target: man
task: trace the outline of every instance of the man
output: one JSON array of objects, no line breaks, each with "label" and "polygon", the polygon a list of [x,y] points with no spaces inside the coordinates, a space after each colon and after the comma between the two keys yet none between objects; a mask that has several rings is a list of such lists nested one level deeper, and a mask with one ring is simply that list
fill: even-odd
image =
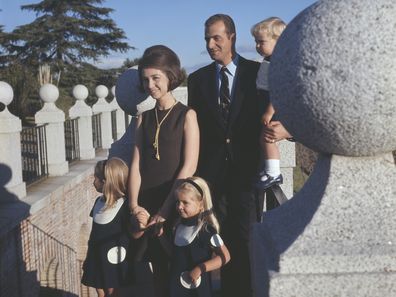
[{"label": "man", "polygon": [[212,187],[215,213],[220,222],[222,236],[231,253],[231,262],[222,268],[221,279],[222,296],[230,297],[234,296],[247,297],[252,295],[250,280],[250,271],[248,247],[250,225],[257,220],[257,203],[252,185],[257,172],[259,160],[259,137],[261,125],[260,120],[261,113],[257,97],[256,84],[256,78],[259,67],[259,63],[247,60],[237,54],[235,49],[236,35],[234,22],[228,15],[218,14],[210,17],[205,23],[205,36],[207,52],[215,62],[198,70],[190,75],[188,81],[188,103],[197,113],[200,130],[200,151],[198,167],[198,174],[207,180]]}]

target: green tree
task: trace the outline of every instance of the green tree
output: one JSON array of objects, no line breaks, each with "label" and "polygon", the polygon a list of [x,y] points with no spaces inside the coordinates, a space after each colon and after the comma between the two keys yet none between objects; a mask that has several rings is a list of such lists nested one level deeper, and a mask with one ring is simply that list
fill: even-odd
[{"label": "green tree", "polygon": [[28,24],[17,27],[12,33],[13,46],[8,50],[20,59],[34,65],[46,62],[56,67],[55,71],[62,70],[65,65],[77,64],[83,62],[87,62],[91,60],[96,61],[101,57],[105,57],[109,55],[111,51],[125,52],[133,47],[122,41],[126,38],[124,31],[116,26],[114,22],[109,16],[113,9],[99,6],[104,0],[44,0],[36,4],[22,5],[21,9],[35,12],[37,17],[34,21]]},{"label": "green tree", "polygon": [[[72,87],[76,84],[86,84],[90,91],[90,103],[94,100],[93,90],[97,84],[104,80],[113,80],[112,75],[89,64],[90,61],[96,61],[100,58],[108,56],[112,51],[123,52],[133,48],[125,42],[125,33],[114,22],[109,16],[113,9],[101,7],[103,0],[44,0],[36,4],[22,5],[21,9],[35,12],[37,17],[33,22],[18,27],[5,37],[0,27],[0,50],[4,49],[5,54],[0,57],[0,76],[10,83],[14,89],[14,113],[22,118],[29,115],[33,115],[41,103],[38,97],[38,83],[33,83],[32,79],[36,80],[39,65],[47,64],[51,66],[51,73],[60,76],[59,84],[60,97],[56,104],[65,111],[74,103],[71,94]],[[18,93],[17,89],[23,86],[24,90]],[[59,79],[53,79],[55,84]],[[1,44],[2,39],[7,41]]]}]

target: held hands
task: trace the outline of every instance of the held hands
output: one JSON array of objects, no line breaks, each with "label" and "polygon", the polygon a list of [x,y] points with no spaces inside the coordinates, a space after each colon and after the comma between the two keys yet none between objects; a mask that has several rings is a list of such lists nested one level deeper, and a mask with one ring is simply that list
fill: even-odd
[{"label": "held hands", "polygon": [[149,227],[153,227],[154,229],[154,234],[158,236],[161,236],[163,233],[163,223],[165,222],[165,218],[164,218],[158,213],[152,217],[146,227],[147,230]]},{"label": "held hands", "polygon": [[132,215],[134,215],[137,221],[139,229],[143,229],[146,228],[150,215],[146,209],[142,207],[138,206],[135,206],[132,210]]}]

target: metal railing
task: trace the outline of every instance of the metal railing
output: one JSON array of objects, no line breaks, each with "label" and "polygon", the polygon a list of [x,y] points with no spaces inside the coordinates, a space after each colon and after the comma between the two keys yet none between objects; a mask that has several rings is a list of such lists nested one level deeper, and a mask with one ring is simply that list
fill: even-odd
[{"label": "metal railing", "polygon": [[112,131],[112,135],[113,141],[116,141],[117,139],[117,114],[116,116],[117,111],[116,110],[112,110],[114,111],[111,111],[111,121]]},{"label": "metal railing", "polygon": [[21,243],[24,247],[25,251],[26,270],[31,271],[36,271],[41,290],[48,294],[44,296],[56,296],[75,297],[79,295],[80,288],[79,283],[79,278],[81,274],[79,265],[77,258],[77,253],[73,248],[62,242],[34,224],[29,220],[25,220],[20,224],[21,232]]},{"label": "metal railing", "polygon": [[22,171],[23,181],[28,185],[45,178],[48,176],[48,162],[47,153],[46,130],[45,128],[46,124],[38,126],[30,127],[23,127],[21,134],[21,144],[22,166]]},{"label": "metal railing", "polygon": [[101,113],[97,113],[99,114],[94,114],[92,117],[92,131],[93,143],[93,147],[96,149],[102,148],[101,126]]},{"label": "metal railing", "polygon": [[74,161],[79,160],[80,156],[79,137],[78,124],[78,118],[75,119],[69,119],[64,122],[65,145],[66,159],[69,163],[73,162]]}]

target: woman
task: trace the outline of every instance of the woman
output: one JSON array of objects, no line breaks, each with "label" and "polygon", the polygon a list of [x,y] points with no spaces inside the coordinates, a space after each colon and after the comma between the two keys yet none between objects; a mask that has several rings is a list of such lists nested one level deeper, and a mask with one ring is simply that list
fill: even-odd
[{"label": "woman", "polygon": [[[139,63],[138,68],[141,84],[145,91],[157,101],[154,109],[145,112],[138,118],[136,130],[136,138],[129,178],[129,195],[131,212],[138,220],[138,214],[146,211],[151,215],[150,223],[146,226],[144,221],[139,222],[142,229],[159,224],[167,219],[175,208],[175,199],[172,193],[177,181],[192,176],[196,170],[199,150],[199,129],[195,112],[177,101],[171,93],[184,79],[179,59],[173,51],[162,45],[157,45],[146,49]],[[157,235],[147,230],[141,240],[140,246],[147,251],[143,256],[138,252],[138,260],[150,261],[153,265],[155,291],[158,297],[168,292],[168,262],[162,238],[170,233],[165,224],[165,234],[161,236],[162,230]]]}]

